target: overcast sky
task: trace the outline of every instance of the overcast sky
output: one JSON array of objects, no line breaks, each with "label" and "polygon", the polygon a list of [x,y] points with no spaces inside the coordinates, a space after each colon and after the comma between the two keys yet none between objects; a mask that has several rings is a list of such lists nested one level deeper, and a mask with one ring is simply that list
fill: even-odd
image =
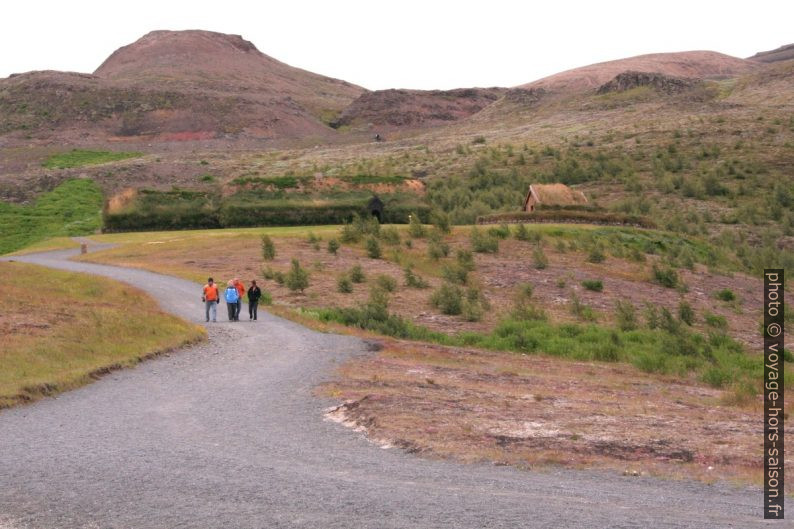
[{"label": "overcast sky", "polygon": [[264,53],[289,64],[374,89],[401,87],[427,89],[478,86],[515,86],[573,67],[646,53],[709,49],[740,57],[794,42],[794,0],[725,2],[667,0],[663,2],[574,1],[554,0],[544,2],[485,0],[475,2],[418,0],[315,1],[295,0],[247,2],[224,0],[104,2],[23,0],[3,3],[0,19],[0,78],[16,72],[46,69],[91,72],[113,51],[155,29],[203,29],[242,35]]}]

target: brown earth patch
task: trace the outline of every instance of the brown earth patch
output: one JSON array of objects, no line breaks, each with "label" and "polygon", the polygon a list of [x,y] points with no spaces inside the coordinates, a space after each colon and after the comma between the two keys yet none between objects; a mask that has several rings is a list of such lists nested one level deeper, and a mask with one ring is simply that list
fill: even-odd
[{"label": "brown earth patch", "polygon": [[724,393],[720,390],[642,373],[629,366],[566,361],[555,359],[385,340],[386,348],[375,356],[351,361],[339,369],[340,378],[323,386],[322,393],[345,401],[328,417],[364,431],[371,440],[385,446],[395,446],[429,457],[450,457],[467,462],[482,461],[526,467],[553,465],[606,468],[621,472],[692,478],[707,481],[722,479],[758,482],[761,476],[760,459],[761,443],[760,400],[740,409],[719,405]]}]

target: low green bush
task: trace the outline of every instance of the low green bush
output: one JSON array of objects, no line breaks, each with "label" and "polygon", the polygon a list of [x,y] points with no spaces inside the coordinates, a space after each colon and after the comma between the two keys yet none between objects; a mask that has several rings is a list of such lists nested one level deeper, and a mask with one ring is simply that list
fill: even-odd
[{"label": "low green bush", "polygon": [[309,285],[309,273],[301,267],[299,261],[293,258],[291,261],[291,266],[289,271],[284,277],[285,285],[292,291],[298,291],[303,292]]},{"label": "low green bush", "polygon": [[366,281],[366,277],[360,265],[354,265],[349,272],[349,277],[353,283],[362,283]]},{"label": "low green bush", "polygon": [[582,281],[582,286],[588,290],[599,292],[603,292],[603,281],[599,279],[590,279]]}]

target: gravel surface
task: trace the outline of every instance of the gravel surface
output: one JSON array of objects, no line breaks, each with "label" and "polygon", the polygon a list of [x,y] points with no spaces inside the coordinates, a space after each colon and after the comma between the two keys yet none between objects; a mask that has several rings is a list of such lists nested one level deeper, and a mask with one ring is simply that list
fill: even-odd
[{"label": "gravel surface", "polygon": [[[768,527],[762,519],[761,490],[620,475],[614,473],[570,470],[522,471],[507,467],[424,460],[395,449],[383,449],[367,441],[361,434],[324,419],[325,409],[337,403],[314,396],[311,388],[331,375],[336,365],[353,355],[368,354],[366,344],[356,338],[319,333],[260,311],[260,321],[209,324],[209,341],[109,375],[89,386],[29,405],[0,412],[0,529],[45,528],[409,528],[553,528],[568,527],[609,528]],[[188,320],[204,323],[199,284],[143,271],[67,261],[74,250],[24,256],[15,260],[103,275],[136,285],[156,297],[164,309]]]}]

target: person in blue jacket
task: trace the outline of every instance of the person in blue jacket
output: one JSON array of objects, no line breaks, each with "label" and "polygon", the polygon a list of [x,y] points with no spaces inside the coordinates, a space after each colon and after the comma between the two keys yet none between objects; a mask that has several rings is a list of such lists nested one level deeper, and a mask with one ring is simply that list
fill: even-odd
[{"label": "person in blue jacket", "polygon": [[237,310],[239,298],[239,293],[233,281],[229,280],[227,284],[227,287],[224,293],[225,299],[227,306],[229,321],[238,321],[238,317]]}]

